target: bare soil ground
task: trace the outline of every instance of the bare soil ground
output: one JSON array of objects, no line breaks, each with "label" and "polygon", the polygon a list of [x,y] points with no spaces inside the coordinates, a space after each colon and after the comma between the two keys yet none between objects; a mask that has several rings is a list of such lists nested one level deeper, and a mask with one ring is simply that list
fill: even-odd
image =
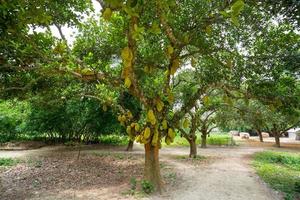
[{"label": "bare soil ground", "polygon": [[[141,181],[143,170],[143,150],[141,146],[135,145],[133,152],[124,152],[124,147],[98,146],[83,146],[79,159],[77,159],[78,153],[77,149],[60,146],[54,147],[44,147],[40,149],[21,151],[0,151],[0,157],[16,157],[22,161],[15,166],[7,168],[0,167],[0,200],[6,200],[33,199],[37,200],[44,199],[82,199],[89,200],[98,199],[102,200],[115,199],[149,199],[160,200],[164,199],[201,200],[211,199],[216,200],[254,200],[271,200],[282,199],[281,195],[271,189],[259,179],[250,165],[252,154],[258,151],[274,148],[267,143],[262,145],[253,139],[236,147],[210,147],[206,149],[198,149],[199,155],[207,157],[194,160],[186,159],[189,151],[188,147],[173,147],[161,149],[162,171],[165,182],[165,191],[160,195],[129,195],[130,179],[134,177]],[[285,145],[279,150],[300,152],[300,145]]]}]

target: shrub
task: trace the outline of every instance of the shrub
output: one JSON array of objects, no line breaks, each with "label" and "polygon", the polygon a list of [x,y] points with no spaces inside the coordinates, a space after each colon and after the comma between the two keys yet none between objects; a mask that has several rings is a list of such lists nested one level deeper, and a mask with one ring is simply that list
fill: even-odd
[{"label": "shrub", "polygon": [[141,183],[142,189],[144,193],[149,194],[153,192],[154,191],[154,187],[152,183],[146,180],[142,180]]}]

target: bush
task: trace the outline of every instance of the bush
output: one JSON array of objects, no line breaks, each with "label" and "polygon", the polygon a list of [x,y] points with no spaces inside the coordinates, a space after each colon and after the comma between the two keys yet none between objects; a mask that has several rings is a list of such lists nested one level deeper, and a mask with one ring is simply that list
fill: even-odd
[{"label": "bush", "polygon": [[259,176],[273,188],[282,192],[285,194],[285,199],[296,199],[300,197],[300,192],[299,188],[300,182],[300,156],[296,154],[283,152],[276,152],[267,151],[263,152],[255,153],[253,164]]},{"label": "bush", "polygon": [[30,109],[28,103],[19,101],[12,100],[10,101],[0,101],[0,143],[8,142],[9,141],[13,140],[17,140],[20,134],[24,131],[26,124],[26,119],[28,115]]}]

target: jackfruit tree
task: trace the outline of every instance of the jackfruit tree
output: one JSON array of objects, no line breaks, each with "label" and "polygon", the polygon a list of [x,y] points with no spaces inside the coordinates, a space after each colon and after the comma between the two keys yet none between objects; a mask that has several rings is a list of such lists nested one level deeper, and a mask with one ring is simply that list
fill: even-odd
[{"label": "jackfruit tree", "polygon": [[[126,127],[126,131],[131,138],[144,145],[145,151],[145,165],[144,178],[152,183],[159,192],[162,187],[159,162],[159,150],[163,139],[168,145],[174,141],[176,124],[194,107],[195,103],[201,96],[203,89],[200,84],[196,84],[190,90],[184,101],[176,101],[174,78],[189,65],[195,66],[203,61],[210,62],[211,69],[215,65],[217,70],[221,67],[230,71],[234,64],[230,51],[237,53],[236,48],[230,49],[223,45],[229,35],[225,34],[224,29],[228,28],[228,32],[239,29],[239,17],[245,6],[243,0],[221,2],[211,1],[141,1],[121,1],[109,0],[100,2],[103,8],[102,17],[109,22],[122,17],[124,31],[120,38],[125,41],[119,54],[119,61],[120,77],[123,83],[122,89],[127,90],[130,94],[138,99],[143,111],[139,119],[133,120],[132,114],[129,110],[120,114],[118,120]],[[177,110],[172,109],[177,106]],[[229,42],[228,47],[232,46]]]},{"label": "jackfruit tree", "polygon": [[[179,123],[174,123],[174,125],[179,132],[181,137],[184,137],[189,142],[190,148],[190,157],[197,157],[197,146],[196,141],[197,137],[197,133],[201,133],[201,147],[206,147],[206,138],[215,126],[214,117],[220,106],[222,106],[222,101],[229,98],[223,90],[231,86],[232,80],[228,80],[227,78],[231,73],[231,71],[217,64],[211,64],[215,62],[202,59],[202,61],[198,60],[198,64],[194,63],[192,68],[182,70],[181,73],[176,76],[174,80],[174,86],[175,98],[177,101],[177,107],[179,107],[189,100],[190,95],[193,94],[193,90],[200,88],[198,99],[193,105],[190,110],[183,115]],[[181,109],[175,108],[175,116],[178,113],[182,113]]]}]

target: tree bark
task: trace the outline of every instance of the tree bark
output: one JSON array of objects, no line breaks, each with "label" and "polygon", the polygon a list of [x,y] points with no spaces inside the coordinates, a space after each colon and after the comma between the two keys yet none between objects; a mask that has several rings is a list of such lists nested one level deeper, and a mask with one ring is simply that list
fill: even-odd
[{"label": "tree bark", "polygon": [[207,146],[207,134],[205,133],[204,135],[202,132],[201,139],[201,148],[206,148]]},{"label": "tree bark", "polygon": [[273,134],[275,138],[275,146],[279,148],[280,146],[280,134],[279,133],[275,133]]},{"label": "tree bark", "polygon": [[130,138],[127,146],[126,151],[132,151],[133,150],[134,140],[133,142]]},{"label": "tree bark", "polygon": [[261,130],[256,130],[259,137],[260,142],[263,142],[263,138]]},{"label": "tree bark", "polygon": [[148,143],[144,145],[145,151],[145,164],[144,179],[148,181],[153,184],[154,187],[160,194],[162,190],[162,184],[160,171],[159,156],[159,145],[153,146],[152,147],[151,143]]},{"label": "tree bark", "polygon": [[190,152],[189,157],[192,158],[196,158],[197,154],[197,153],[196,138],[193,138],[188,140],[190,145]]}]

